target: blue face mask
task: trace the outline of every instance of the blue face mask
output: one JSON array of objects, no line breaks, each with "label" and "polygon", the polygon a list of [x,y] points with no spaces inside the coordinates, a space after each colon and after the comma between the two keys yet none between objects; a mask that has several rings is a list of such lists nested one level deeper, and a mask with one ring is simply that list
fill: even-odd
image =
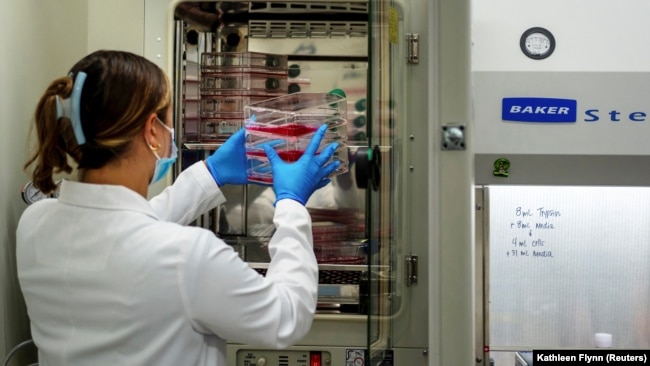
[{"label": "blue face mask", "polygon": [[174,140],[174,129],[169,127],[163,123],[160,119],[156,118],[158,122],[160,122],[162,126],[170,132],[171,138],[171,154],[169,157],[161,158],[156,152],[152,150],[157,159],[156,161],[154,173],[150,184],[156,183],[164,177],[167,173],[172,165],[176,162],[177,158],[177,147]]}]

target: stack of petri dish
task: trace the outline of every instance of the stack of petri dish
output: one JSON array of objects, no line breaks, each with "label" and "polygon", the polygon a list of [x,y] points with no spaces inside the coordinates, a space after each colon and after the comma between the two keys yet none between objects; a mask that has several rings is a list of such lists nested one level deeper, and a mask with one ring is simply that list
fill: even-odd
[{"label": "stack of petri dish", "polygon": [[219,53],[205,53],[201,55],[200,76],[200,116],[199,141],[206,143],[218,143],[223,142],[235,132],[242,128],[244,120],[244,106],[249,104],[288,94],[288,59],[286,55],[250,52],[221,52]]},{"label": "stack of petri dish", "polygon": [[365,250],[366,246],[364,241],[358,240],[348,240],[348,229],[347,225],[335,222],[319,221],[312,222],[312,228],[314,248],[314,253],[319,264],[365,264],[366,260],[366,255]]},{"label": "stack of petri dish", "polygon": [[366,248],[364,214],[355,209],[338,208],[334,209],[317,208],[311,207],[308,210],[312,219],[312,229],[314,248],[314,253],[319,264],[366,264]]},{"label": "stack of petri dish", "polygon": [[327,132],[319,147],[319,152],[332,142],[338,142],[338,147],[332,158],[341,161],[340,167],[332,174],[340,174],[348,172],[347,122],[347,103],[343,92],[338,91],[327,93],[295,93],[269,99],[244,106],[245,129],[246,135],[246,152],[248,160],[248,177],[250,181],[272,184],[273,180],[272,169],[263,147],[265,144],[273,147],[281,158],[288,162],[296,161],[301,157],[316,131],[324,124],[328,126]]}]

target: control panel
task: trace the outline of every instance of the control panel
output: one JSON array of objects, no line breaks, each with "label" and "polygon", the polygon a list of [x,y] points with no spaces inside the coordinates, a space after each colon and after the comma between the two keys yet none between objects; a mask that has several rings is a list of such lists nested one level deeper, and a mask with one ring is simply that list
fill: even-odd
[{"label": "control panel", "polygon": [[241,350],[237,353],[236,366],[327,366],[331,365],[331,356],[329,352],[320,351],[286,350]]}]

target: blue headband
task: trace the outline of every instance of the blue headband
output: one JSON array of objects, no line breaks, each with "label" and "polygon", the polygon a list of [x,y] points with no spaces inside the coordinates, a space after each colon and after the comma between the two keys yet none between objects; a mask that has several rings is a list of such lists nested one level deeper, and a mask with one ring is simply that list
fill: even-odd
[{"label": "blue headband", "polygon": [[72,92],[70,97],[62,100],[57,95],[56,103],[57,119],[63,117],[68,118],[71,122],[76,140],[77,140],[78,145],[83,145],[86,141],[86,139],[82,128],[80,114],[80,101],[83,85],[87,76],[87,74],[83,72],[78,72],[74,83]]}]

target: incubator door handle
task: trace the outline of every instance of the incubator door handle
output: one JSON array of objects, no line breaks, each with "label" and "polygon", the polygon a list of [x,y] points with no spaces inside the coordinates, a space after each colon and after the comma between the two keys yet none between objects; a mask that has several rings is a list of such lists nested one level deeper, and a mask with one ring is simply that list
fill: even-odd
[{"label": "incubator door handle", "polygon": [[357,149],[354,158],[354,163],[356,164],[355,173],[355,178],[358,189],[366,189],[370,186],[373,190],[377,191],[379,189],[380,179],[381,156],[379,147],[375,146],[374,148],[366,147],[361,147]]}]

